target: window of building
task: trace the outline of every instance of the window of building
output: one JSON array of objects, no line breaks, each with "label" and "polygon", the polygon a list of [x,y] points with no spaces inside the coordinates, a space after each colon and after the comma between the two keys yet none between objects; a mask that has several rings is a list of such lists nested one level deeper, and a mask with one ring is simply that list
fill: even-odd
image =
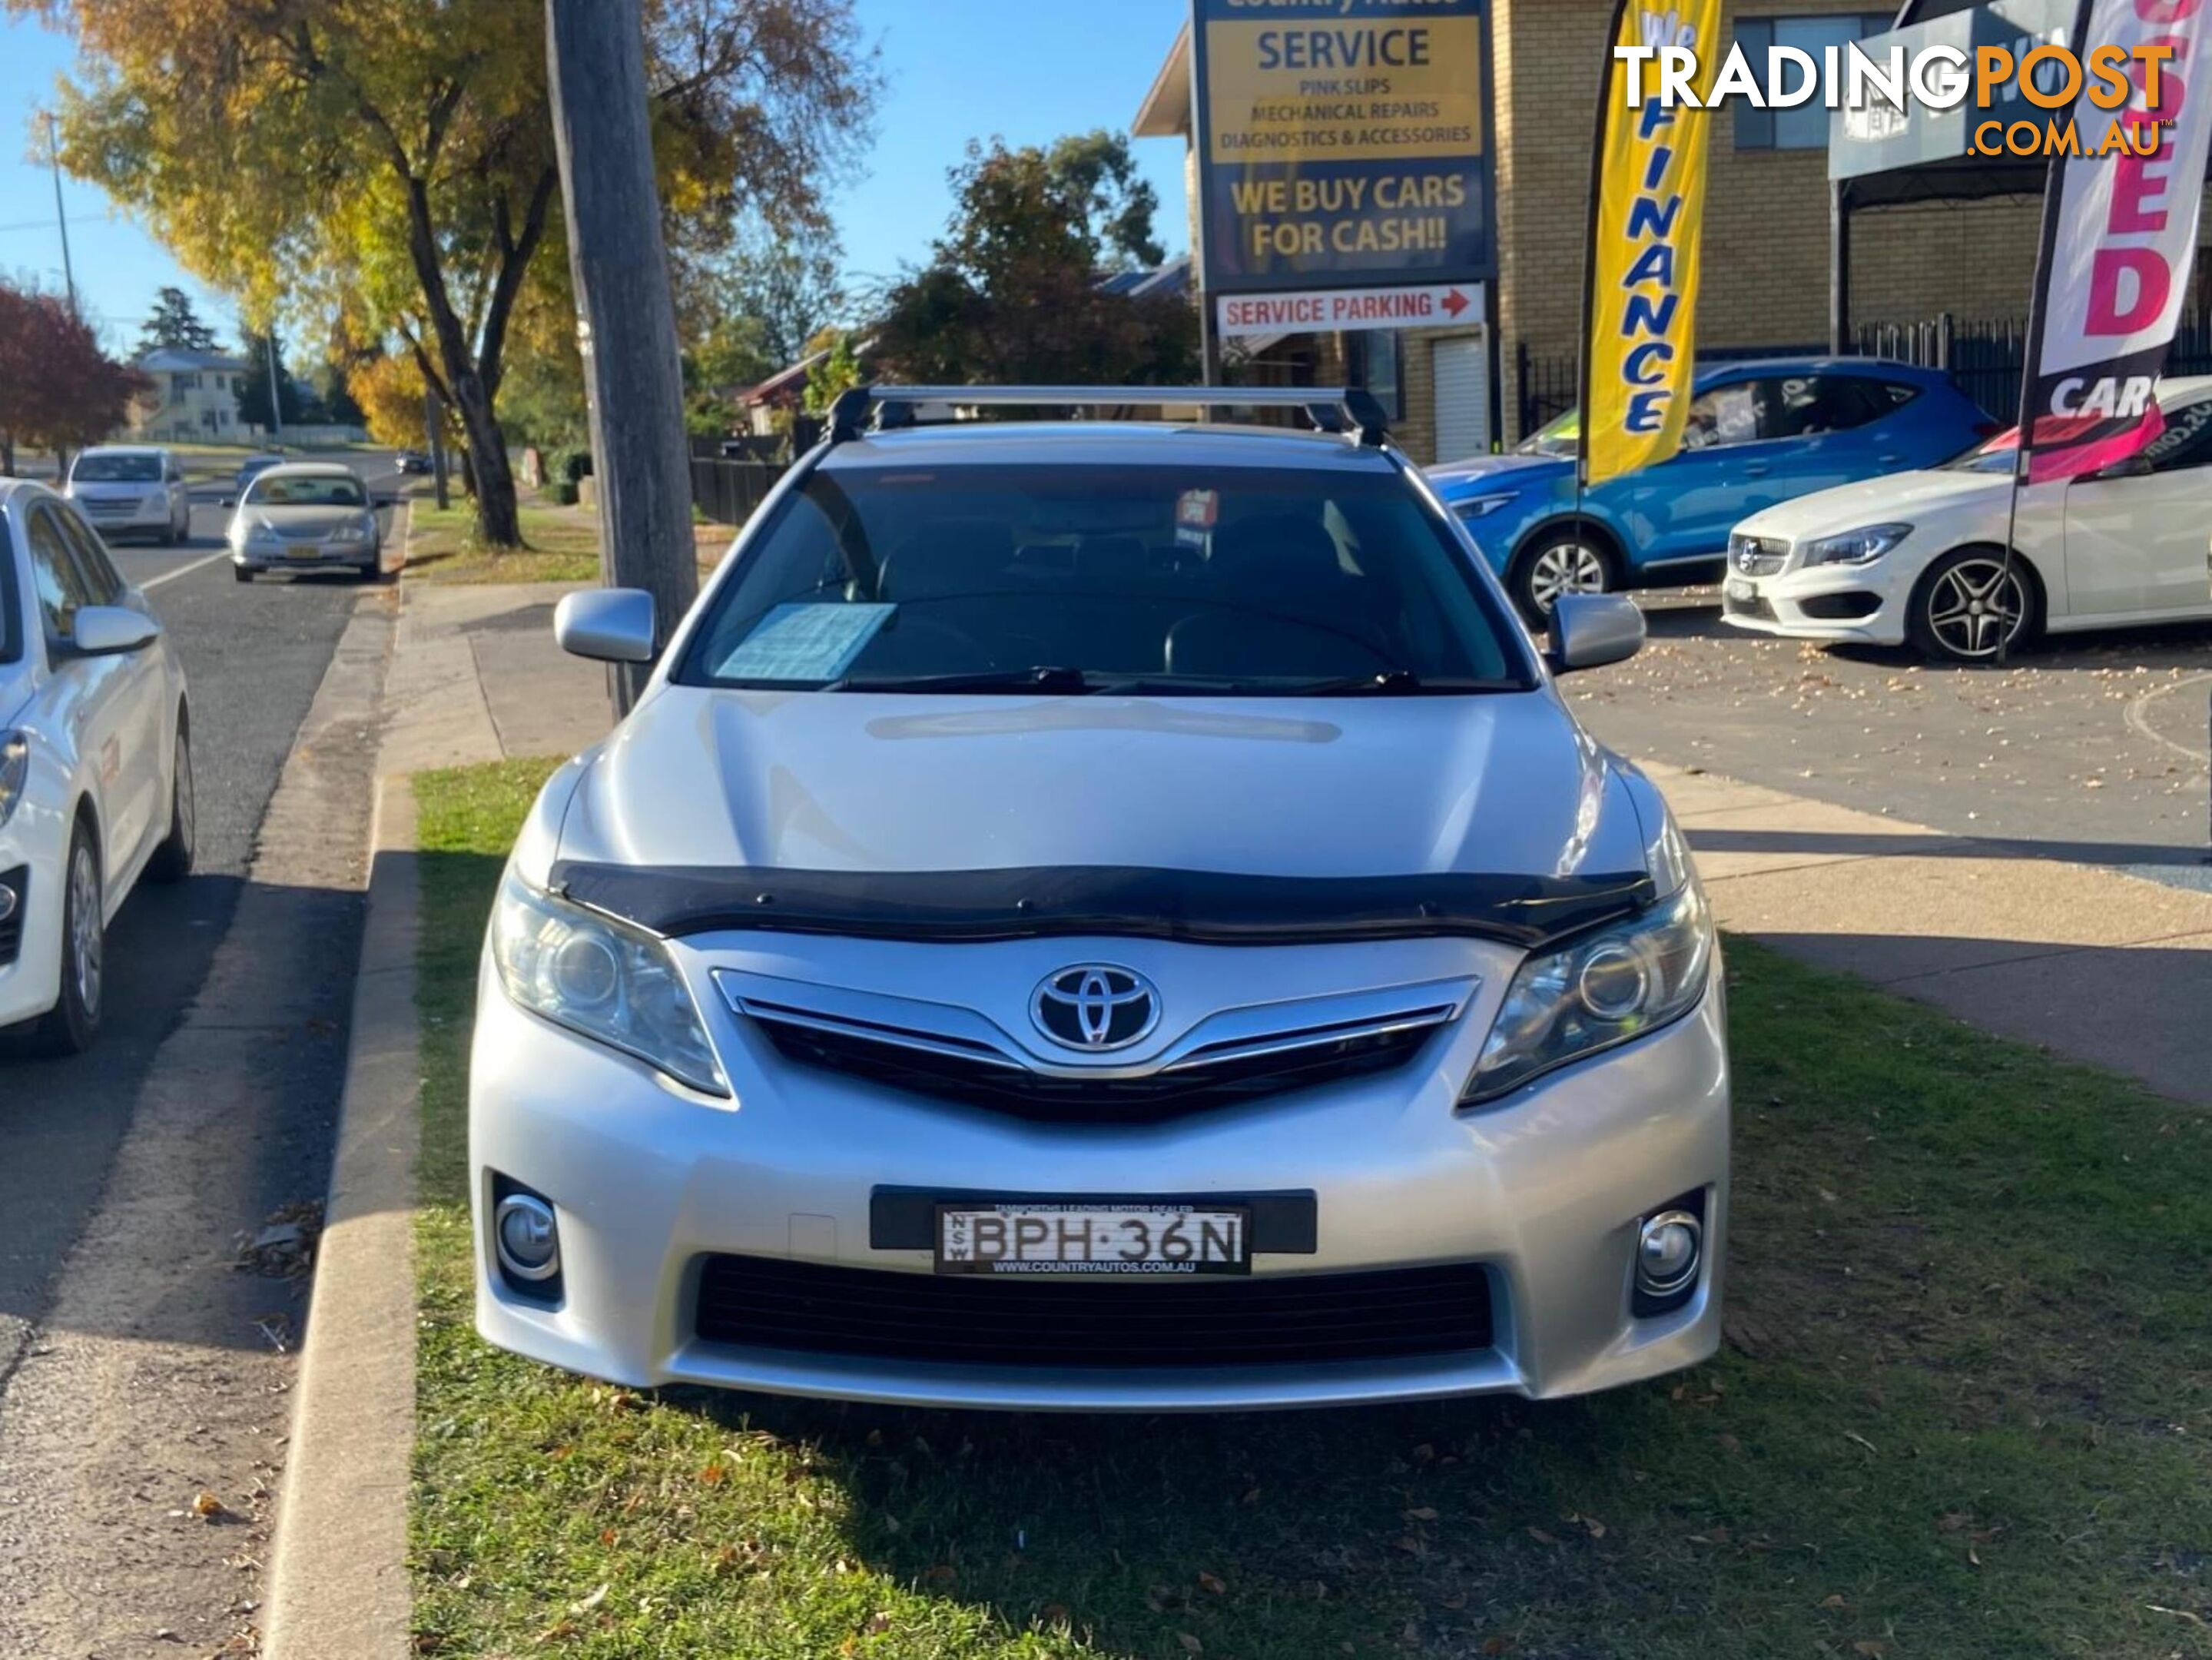
[{"label": "window of building", "polygon": [[[1763,84],[1770,48],[1778,46],[1795,47],[1824,64],[1826,49],[1889,31],[1893,26],[1893,13],[1875,12],[1825,16],[1775,16],[1741,18],[1736,24],[1736,40]],[[1735,112],[1735,143],[1738,150],[1826,149],[1832,116],[1826,105],[1825,86],[1820,95],[1792,110],[1764,110],[1740,102]]]},{"label": "window of building", "polygon": [[1348,379],[1352,385],[1366,388],[1375,395],[1393,420],[1403,417],[1401,335],[1395,329],[1352,331],[1346,336]]}]

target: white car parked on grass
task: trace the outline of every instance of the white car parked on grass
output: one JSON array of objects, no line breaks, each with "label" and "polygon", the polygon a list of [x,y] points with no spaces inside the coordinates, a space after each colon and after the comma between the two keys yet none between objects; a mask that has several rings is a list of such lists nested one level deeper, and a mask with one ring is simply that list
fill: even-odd
[{"label": "white car parked on grass", "polygon": [[[755,515],[617,731],[550,779],[520,836],[489,930],[470,1087],[478,1331],[509,1350],[630,1385],[685,1383],[944,1407],[1147,1411],[1324,1405],[1486,1392],[1575,1395],[1695,1365],[1718,1345],[1728,1185],[1729,1077],[1717,939],[1678,830],[1652,785],[1580,729],[1553,676],[1632,655],[1643,623],[1622,596],[1565,595],[1541,659],[1476,549],[1358,393],[1238,388],[1238,402],[1310,402],[1334,436],[1164,421],[914,423],[916,405],[1194,404],[1209,393],[1116,387],[1096,401],[1065,388],[879,389],[840,398],[830,433]],[[600,589],[566,598],[556,629],[571,652],[627,664],[656,658],[652,597]]]},{"label": "white car parked on grass", "polygon": [[2017,436],[2009,432],[1941,469],[1902,473],[1807,496],[1746,519],[1730,538],[1723,615],[1735,626],[1805,640],[1914,645],[1930,657],[1964,661],[1987,660],[2039,634],[2212,617],[2212,580],[2208,580],[2207,532],[2212,523],[2212,376],[2165,382],[2159,392],[2167,431],[2142,455],[2100,473],[2021,489],[2009,562],[2003,552]]},{"label": "white car parked on grass", "polygon": [[175,545],[189,536],[191,502],[181,467],[172,451],[161,447],[109,446],[89,448],[77,453],[64,490],[103,536],[141,535],[152,537],[164,545]]},{"label": "white car parked on grass", "polygon": [[187,874],[193,862],[195,820],[185,680],[179,663],[141,594],[123,581],[96,536],[69,502],[38,484],[0,478],[0,1028],[35,1020],[34,1046],[52,1054],[79,1053],[91,1045],[102,1017],[106,927],[142,874],[170,881]]}]

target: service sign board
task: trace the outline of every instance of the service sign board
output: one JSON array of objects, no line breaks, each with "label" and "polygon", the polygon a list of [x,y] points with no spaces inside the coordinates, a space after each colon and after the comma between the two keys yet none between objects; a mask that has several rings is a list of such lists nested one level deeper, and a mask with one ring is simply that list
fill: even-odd
[{"label": "service sign board", "polygon": [[1219,296],[1215,301],[1218,332],[1224,338],[1275,337],[1285,334],[1352,330],[1443,327],[1462,322],[1482,322],[1486,315],[1484,285],[1479,283],[1373,289],[1284,291],[1257,295]]},{"label": "service sign board", "polygon": [[1494,274],[1486,0],[1193,0],[1194,100],[1200,159],[1205,288],[1214,296],[1286,291],[1478,283]]}]

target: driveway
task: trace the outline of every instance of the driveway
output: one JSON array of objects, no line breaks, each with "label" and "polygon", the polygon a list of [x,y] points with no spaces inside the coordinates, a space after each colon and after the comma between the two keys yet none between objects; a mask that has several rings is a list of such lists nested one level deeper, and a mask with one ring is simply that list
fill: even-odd
[{"label": "driveway", "polygon": [[2046,856],[2114,866],[2182,886],[2212,886],[2208,867],[2207,708],[2212,696],[2212,623],[2062,636],[2025,651],[2002,669],[1931,666],[1905,651],[1829,648],[1748,634],[1723,624],[1709,594],[1688,592],[1645,597],[1652,642],[1637,660],[1564,683],[1575,707],[1601,739],[1620,751],[1961,834],[2034,843]]}]

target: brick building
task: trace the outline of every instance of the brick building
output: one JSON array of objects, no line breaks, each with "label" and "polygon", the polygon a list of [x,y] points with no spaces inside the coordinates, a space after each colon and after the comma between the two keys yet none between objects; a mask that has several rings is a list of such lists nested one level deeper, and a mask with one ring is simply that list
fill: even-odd
[{"label": "brick building", "polygon": [[[1408,451],[1424,461],[1522,437],[1522,355],[1556,392],[1577,349],[1589,172],[1612,0],[1492,0],[1491,54],[1498,273],[1492,301],[1496,326],[1409,331],[1397,337],[1307,337],[1269,344],[1251,369],[1256,379],[1308,375],[1324,382],[1364,360],[1395,374],[1401,414],[1397,428]],[[1724,109],[1712,116],[1710,189],[1698,329],[1701,352],[1818,346],[1828,338],[1829,200],[1826,110],[1786,112]],[[1917,323],[1946,312],[1961,319],[2005,319],[2025,313],[2032,279],[2039,204],[2012,200],[1878,210],[1853,220],[1852,313],[1859,323]],[[1895,9],[1869,0],[1724,0],[1727,35],[1759,53],[1776,42],[1809,49],[1887,28]],[[1132,126],[1137,137],[1191,138],[1189,46],[1187,32],[1176,44]],[[1197,204],[1195,151],[1186,149],[1191,201]]]}]

